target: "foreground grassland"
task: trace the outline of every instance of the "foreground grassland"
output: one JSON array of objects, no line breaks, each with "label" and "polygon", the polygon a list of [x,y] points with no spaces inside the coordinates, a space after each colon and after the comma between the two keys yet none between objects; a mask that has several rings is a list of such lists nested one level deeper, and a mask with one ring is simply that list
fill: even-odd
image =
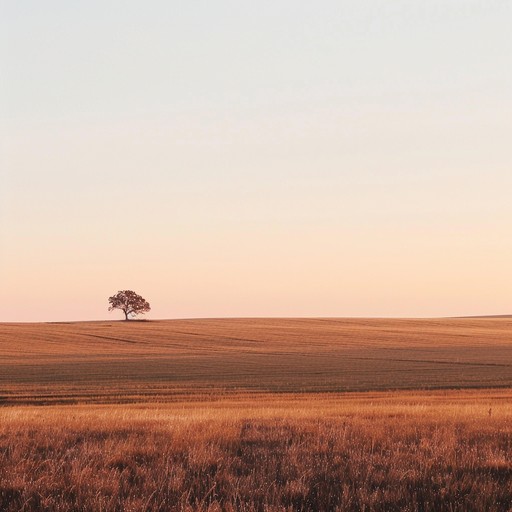
[{"label": "foreground grassland", "polygon": [[32,324],[0,324],[0,512],[26,511],[220,511],[433,512],[512,511],[512,320],[508,318],[426,320],[304,319],[260,319]]},{"label": "foreground grassland", "polygon": [[193,401],[162,405],[113,405],[17,406],[0,408],[0,511],[189,511],[418,511],[511,511],[512,493],[512,392],[500,391],[459,391],[294,395],[236,395],[209,402]]},{"label": "foreground grassland", "polygon": [[189,395],[230,392],[335,392],[402,389],[512,387],[512,318],[483,318],[474,319],[399,320],[369,319],[242,319],[32,324],[0,324],[0,404],[114,403],[179,399]]}]

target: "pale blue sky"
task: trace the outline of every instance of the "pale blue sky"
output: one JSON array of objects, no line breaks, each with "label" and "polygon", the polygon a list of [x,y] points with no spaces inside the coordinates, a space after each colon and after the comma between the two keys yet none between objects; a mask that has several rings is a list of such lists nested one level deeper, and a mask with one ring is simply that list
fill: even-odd
[{"label": "pale blue sky", "polygon": [[510,312],[512,291],[512,200],[512,65],[512,2],[504,0],[263,2],[0,1],[1,72],[0,85],[0,280],[0,321],[107,318],[105,298],[120,288],[134,288],[153,304],[153,317],[200,316],[387,316],[416,316]]}]

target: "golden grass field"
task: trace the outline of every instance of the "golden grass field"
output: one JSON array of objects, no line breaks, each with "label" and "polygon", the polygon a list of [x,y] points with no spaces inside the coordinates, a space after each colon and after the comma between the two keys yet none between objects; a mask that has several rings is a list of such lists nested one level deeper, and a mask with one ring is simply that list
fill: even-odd
[{"label": "golden grass field", "polygon": [[283,392],[338,392],[367,390],[506,387],[512,386],[512,318],[474,318],[468,319],[406,320],[358,319],[238,319],[30,324],[0,324],[0,403],[26,403],[125,402],[145,400],[169,400],[183,395],[240,391]]},{"label": "golden grass field", "polygon": [[259,319],[29,324],[0,324],[0,511],[6,511],[312,511],[512,511],[512,321],[509,317],[429,320],[305,319]]}]

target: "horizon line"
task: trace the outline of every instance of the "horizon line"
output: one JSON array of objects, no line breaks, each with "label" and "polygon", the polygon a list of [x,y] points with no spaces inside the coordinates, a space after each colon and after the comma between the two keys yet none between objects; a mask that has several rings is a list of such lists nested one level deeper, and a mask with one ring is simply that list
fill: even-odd
[{"label": "horizon line", "polygon": [[5,324],[68,324],[89,323],[112,322],[120,323],[137,322],[165,322],[191,320],[194,321],[219,320],[261,320],[268,319],[299,320],[303,319],[308,320],[438,320],[461,319],[501,319],[512,318],[512,314],[494,314],[492,315],[474,315],[440,316],[370,316],[267,316],[243,316],[195,317],[165,318],[137,318],[129,320],[121,319],[61,320],[35,321],[0,321],[0,325]]}]

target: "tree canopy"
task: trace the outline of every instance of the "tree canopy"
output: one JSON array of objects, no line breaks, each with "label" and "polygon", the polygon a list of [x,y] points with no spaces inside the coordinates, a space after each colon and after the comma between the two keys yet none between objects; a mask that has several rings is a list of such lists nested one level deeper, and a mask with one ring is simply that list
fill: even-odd
[{"label": "tree canopy", "polygon": [[150,304],[141,296],[131,290],[122,290],[108,299],[110,305],[108,309],[110,311],[115,309],[119,309],[123,311],[125,315],[125,320],[129,320],[130,316],[135,316],[139,314],[143,314],[151,310]]}]

